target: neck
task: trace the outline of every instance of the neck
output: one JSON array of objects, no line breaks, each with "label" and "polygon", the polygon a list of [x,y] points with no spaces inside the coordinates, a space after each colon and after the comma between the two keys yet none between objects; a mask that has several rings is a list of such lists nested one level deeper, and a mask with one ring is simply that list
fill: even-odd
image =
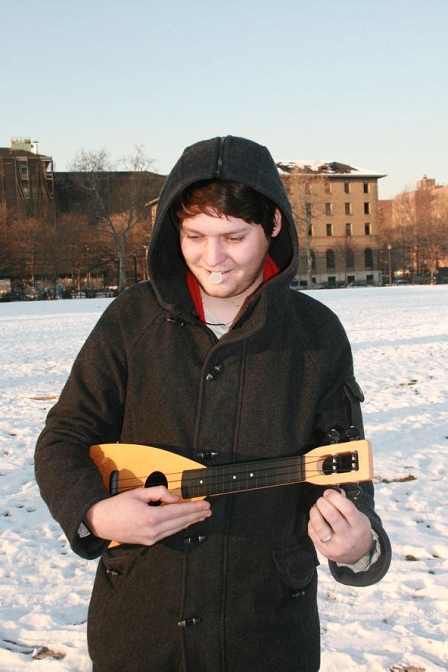
[{"label": "neck", "polygon": [[201,287],[200,292],[204,308],[214,315],[219,322],[226,325],[234,323],[242,313],[250,294],[228,298],[220,298],[211,296],[205,293]]}]

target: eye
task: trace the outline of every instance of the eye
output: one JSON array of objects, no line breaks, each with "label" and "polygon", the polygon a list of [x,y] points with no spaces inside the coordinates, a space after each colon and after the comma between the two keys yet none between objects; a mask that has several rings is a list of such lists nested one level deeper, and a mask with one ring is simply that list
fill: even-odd
[{"label": "eye", "polygon": [[244,240],[245,236],[243,235],[239,236],[231,236],[226,239],[230,241],[230,242],[234,242],[236,243],[241,242]]}]

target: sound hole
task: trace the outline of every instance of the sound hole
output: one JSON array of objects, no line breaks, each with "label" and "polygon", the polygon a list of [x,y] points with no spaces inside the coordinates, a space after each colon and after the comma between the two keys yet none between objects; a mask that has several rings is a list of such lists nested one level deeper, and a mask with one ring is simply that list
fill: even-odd
[{"label": "sound hole", "polygon": [[[161,485],[168,487],[168,483],[165,475],[161,472],[155,471],[150,474],[147,478],[144,486],[145,488],[154,487]],[[162,503],[159,501],[152,501],[148,503],[151,506],[158,506]]]}]

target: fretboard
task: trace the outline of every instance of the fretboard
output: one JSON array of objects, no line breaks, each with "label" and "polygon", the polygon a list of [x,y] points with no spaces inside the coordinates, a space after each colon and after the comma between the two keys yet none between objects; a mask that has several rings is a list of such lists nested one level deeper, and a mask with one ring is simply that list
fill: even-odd
[{"label": "fretboard", "polygon": [[182,497],[186,499],[198,497],[226,494],[249,490],[253,490],[301,482],[304,480],[303,459],[302,455],[274,460],[267,460],[233,464],[201,469],[185,470],[182,475]]}]

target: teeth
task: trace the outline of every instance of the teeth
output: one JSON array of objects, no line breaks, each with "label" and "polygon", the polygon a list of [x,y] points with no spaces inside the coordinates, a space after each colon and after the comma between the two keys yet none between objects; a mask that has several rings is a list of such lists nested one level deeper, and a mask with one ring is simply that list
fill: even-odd
[{"label": "teeth", "polygon": [[209,275],[209,279],[210,283],[215,284],[220,284],[222,281],[222,273],[220,272],[213,272]]}]

